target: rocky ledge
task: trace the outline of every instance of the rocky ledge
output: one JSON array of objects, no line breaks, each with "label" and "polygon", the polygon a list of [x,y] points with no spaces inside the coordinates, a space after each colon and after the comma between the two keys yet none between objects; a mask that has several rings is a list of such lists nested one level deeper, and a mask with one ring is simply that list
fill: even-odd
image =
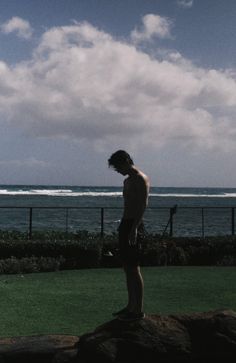
[{"label": "rocky ledge", "polygon": [[236,313],[229,310],[218,311],[169,316],[151,315],[141,320],[133,322],[124,322],[114,319],[100,326],[93,332],[80,337],[73,336],[57,335],[10,338],[0,339],[0,363],[17,363],[21,362],[28,363],[105,363],[160,363],[164,362],[175,363],[208,363],[217,361],[231,363],[235,362],[236,352]]}]

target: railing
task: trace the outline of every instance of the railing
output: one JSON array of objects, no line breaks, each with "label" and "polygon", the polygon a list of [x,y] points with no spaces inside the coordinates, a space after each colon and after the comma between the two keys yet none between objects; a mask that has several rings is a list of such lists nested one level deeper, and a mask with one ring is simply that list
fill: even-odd
[{"label": "railing", "polygon": [[[103,238],[104,234],[104,207],[78,207],[70,206],[66,207],[42,206],[44,207],[38,206],[26,206],[22,207],[8,206],[0,206],[0,209],[19,209],[28,210],[28,220],[29,218],[28,227],[28,238],[32,240],[33,226],[33,210],[65,210],[65,232],[68,233],[68,228],[69,210],[75,209],[76,210],[90,210],[88,209],[95,210],[100,210],[100,233]],[[121,208],[116,208],[119,209]]]},{"label": "railing", "polygon": [[[177,209],[177,205],[171,207],[148,207],[146,211],[159,210],[167,210],[167,217],[165,217],[164,228],[162,227],[161,234],[164,235],[168,232],[170,236],[174,236],[174,228],[176,221],[176,214],[178,217],[179,211],[194,209],[200,211],[201,221],[201,236],[205,238],[205,214],[206,210],[215,210],[226,209],[230,212],[230,216],[229,229],[231,235],[235,235],[235,207],[209,207],[211,206],[203,207],[192,207],[188,206],[184,207],[178,207]],[[0,206],[0,209],[23,209],[27,211],[28,215],[28,236],[30,240],[32,238],[33,230],[33,222],[34,210],[65,210],[65,232],[68,233],[69,210],[96,210],[100,211],[100,234],[102,238],[105,233],[105,223],[106,211],[111,210],[122,210],[122,207],[82,207],[68,206],[64,207],[48,206],[23,206],[19,207],[13,206]],[[156,226],[161,221],[156,220]]]}]

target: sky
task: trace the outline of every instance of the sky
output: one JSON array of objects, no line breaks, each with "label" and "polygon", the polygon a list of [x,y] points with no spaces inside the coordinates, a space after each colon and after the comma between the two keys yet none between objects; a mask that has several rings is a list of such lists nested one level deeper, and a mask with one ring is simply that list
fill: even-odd
[{"label": "sky", "polygon": [[107,167],[107,160],[114,151],[123,149],[130,153],[136,165],[150,177],[152,186],[169,187],[236,187],[235,155],[236,151],[236,0],[0,0],[0,184],[35,184],[100,186],[121,185],[124,178]]}]

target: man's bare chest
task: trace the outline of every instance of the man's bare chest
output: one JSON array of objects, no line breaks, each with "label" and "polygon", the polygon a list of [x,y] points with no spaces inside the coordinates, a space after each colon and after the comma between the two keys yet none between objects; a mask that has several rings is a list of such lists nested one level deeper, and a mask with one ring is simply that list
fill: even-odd
[{"label": "man's bare chest", "polygon": [[126,180],[124,184],[123,192],[123,196],[125,200],[126,201],[130,201],[136,198],[136,193],[137,195],[135,183],[131,181],[127,180]]}]

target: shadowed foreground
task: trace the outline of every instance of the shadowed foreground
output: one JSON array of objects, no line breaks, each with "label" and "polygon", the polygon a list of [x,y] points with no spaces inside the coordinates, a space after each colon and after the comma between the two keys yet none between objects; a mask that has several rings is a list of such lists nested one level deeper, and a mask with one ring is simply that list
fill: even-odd
[{"label": "shadowed foreground", "polygon": [[235,361],[236,351],[236,313],[229,310],[166,316],[152,315],[135,322],[123,322],[115,319],[100,326],[93,332],[80,337],[70,336],[44,336],[8,338],[0,340],[0,363],[13,363],[17,362],[34,363],[44,362],[53,363],[67,362],[73,363],[143,363],[166,362],[175,363],[180,362],[197,363],[223,361],[230,363]]}]

